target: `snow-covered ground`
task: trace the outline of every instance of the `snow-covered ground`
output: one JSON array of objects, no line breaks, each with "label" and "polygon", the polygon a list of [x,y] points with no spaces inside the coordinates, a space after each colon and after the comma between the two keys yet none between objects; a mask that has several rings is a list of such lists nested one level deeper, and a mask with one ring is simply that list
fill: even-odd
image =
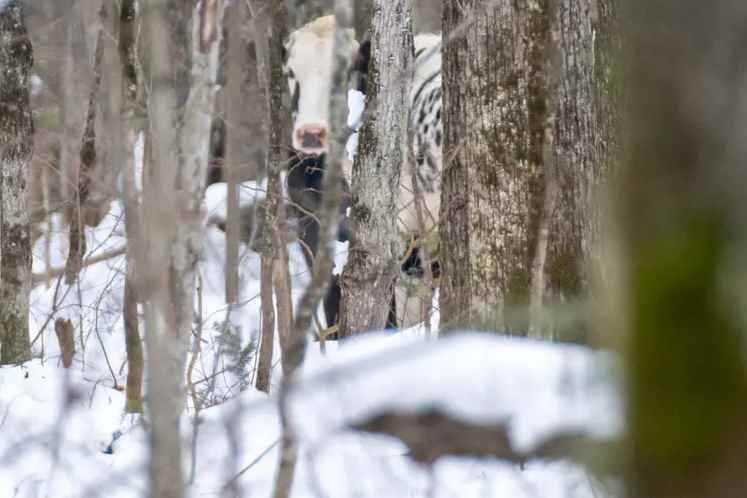
[{"label": "snow-covered ground", "polygon": [[[324,355],[311,343],[298,387],[290,398],[290,416],[302,444],[293,497],[418,497],[595,498],[615,495],[614,486],[602,483],[579,466],[568,462],[530,462],[522,468],[504,462],[466,458],[443,458],[429,469],[411,460],[403,443],[390,437],[356,432],[349,426],[387,409],[412,410],[435,407],[471,422],[508,422],[512,445],[524,450],[559,430],[580,430],[601,438],[618,436],[622,432],[615,357],[580,347],[470,333],[429,341],[420,327],[396,333],[366,334],[339,347],[331,342]],[[69,288],[58,279],[36,286],[32,294],[31,331],[36,359],[20,367],[0,367],[0,498],[83,498],[87,497],[130,498],[147,496],[147,419],[123,414],[126,359],[121,309],[125,261],[119,256],[83,269],[79,282]],[[206,405],[197,418],[190,400],[182,418],[185,475],[192,477],[189,488],[191,498],[219,496],[229,483],[239,490],[232,496],[271,497],[277,463],[280,431],[276,396],[257,392],[252,386],[259,323],[259,256],[244,248],[241,258],[241,304],[230,309],[224,303],[224,234],[206,223],[203,259],[199,266],[201,292],[198,300],[203,332],[202,351],[191,379]],[[104,223],[87,232],[90,258],[125,246],[122,207],[115,201]],[[34,272],[39,273],[65,265],[67,233],[55,218],[34,250]],[[70,318],[76,329],[76,353],[72,369],[63,369],[53,328],[55,318]],[[294,298],[298,298],[310,278],[297,244],[289,245]],[[205,220],[225,212],[225,185],[214,185],[207,191]],[[250,203],[263,196],[263,185],[246,183],[241,192],[242,203]],[[340,267],[347,247],[337,244]],[[234,354],[239,349],[250,352],[242,358]]]},{"label": "snow-covered ground", "polygon": [[[340,348],[331,343],[325,356],[312,344],[303,371],[303,384],[292,397],[291,410],[303,449],[293,493],[294,497],[351,497],[488,496],[560,498],[601,496],[601,486],[579,466],[568,463],[531,463],[522,469],[505,463],[458,458],[440,460],[431,471],[410,460],[402,443],[387,436],[356,433],[347,426],[388,408],[413,409],[436,406],[472,421],[509,421],[513,443],[523,449],[558,429],[579,428],[602,437],[620,434],[619,406],[614,385],[614,359],[606,353],[593,353],[581,347],[554,345],[482,334],[470,334],[428,342],[418,328],[402,332],[366,335]],[[50,316],[71,318],[78,329],[76,361],[69,371],[61,367],[52,325],[48,323],[33,348],[41,357],[21,367],[0,367],[0,496],[74,498],[93,496],[128,497],[145,496],[147,436],[141,419],[123,414],[126,367],[121,316],[123,261],[120,257],[85,268],[80,283],[70,288],[55,280],[49,288],[37,286],[33,293],[32,333],[37,334]],[[197,431],[195,477],[190,489],[191,497],[218,496],[222,487],[244,468],[252,464],[236,481],[244,496],[270,496],[278,457],[279,425],[275,399],[247,387],[239,392],[237,373],[216,376],[216,401],[231,399],[201,412]],[[227,311],[223,301],[223,233],[207,226],[205,254],[200,266],[203,284],[204,349],[194,381],[209,378],[214,368],[227,369],[232,359],[221,357],[217,368],[214,359]],[[240,329],[241,346],[256,340],[258,324],[258,256],[246,252],[242,266],[242,292],[247,303],[233,311],[230,322]],[[124,244],[119,206],[114,203],[108,221],[89,233],[89,246],[103,253]],[[291,246],[294,293],[300,292],[308,279],[298,249]],[[183,417],[186,474],[190,474],[193,421],[191,406]],[[50,262],[56,267],[64,263],[64,234],[54,230]],[[44,270],[44,240],[36,244],[35,272]],[[220,192],[208,194],[209,208],[218,210]],[[230,424],[239,409],[238,423]]]}]

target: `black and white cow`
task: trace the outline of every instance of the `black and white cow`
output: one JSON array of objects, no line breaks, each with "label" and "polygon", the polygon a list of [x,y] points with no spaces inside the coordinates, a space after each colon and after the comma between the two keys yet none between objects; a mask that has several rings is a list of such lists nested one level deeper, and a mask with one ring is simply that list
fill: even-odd
[{"label": "black and white cow", "polygon": [[[304,210],[314,212],[319,208],[321,197],[319,191],[325,156],[328,150],[329,124],[328,97],[330,93],[333,57],[334,17],[328,16],[317,19],[291,34],[286,45],[286,63],[284,68],[292,98],[293,123],[292,144],[298,155],[291,163],[288,176],[288,191],[292,201],[301,205]],[[398,214],[399,228],[403,239],[434,240],[432,234],[437,227],[440,197],[442,127],[441,122],[441,36],[430,34],[415,36],[415,68],[411,91],[410,123],[411,137],[408,165],[403,170],[399,195]],[[363,42],[359,48],[351,30],[345,38],[351,58],[351,73],[354,88],[365,92],[370,51],[370,42]],[[414,202],[413,173],[424,199],[425,228],[420,227]],[[339,286],[336,278],[325,303],[328,324],[337,318],[332,297],[339,297]],[[313,216],[307,216],[302,225],[307,224],[309,233],[307,245],[315,252],[318,241],[318,226]],[[415,250],[406,261],[403,270],[411,274],[420,272],[418,254]],[[347,240],[347,224],[342,222],[339,240]],[[344,170],[346,183],[350,181],[350,162]],[[347,198],[341,207],[341,212],[345,213],[348,203]],[[390,315],[390,326],[394,323],[394,316]]]},{"label": "black and white cow", "polygon": [[[293,119],[291,142],[294,150],[290,158],[286,180],[290,199],[289,214],[297,218],[296,227],[303,246],[303,252],[310,269],[319,244],[319,224],[316,215],[321,205],[321,195],[324,167],[329,144],[329,98],[332,81],[333,42],[335,26],[333,15],[314,20],[291,34],[285,44],[286,57],[283,70],[288,81]],[[328,326],[337,323],[340,299],[339,276],[333,276],[324,303],[325,316]],[[347,242],[348,236],[346,213],[349,202],[345,194],[340,206],[341,221],[338,233],[338,240]],[[351,54],[358,52],[358,44],[354,37],[354,32],[350,29],[345,35],[346,51]],[[343,179],[343,191],[347,193],[349,189],[347,182]]]}]

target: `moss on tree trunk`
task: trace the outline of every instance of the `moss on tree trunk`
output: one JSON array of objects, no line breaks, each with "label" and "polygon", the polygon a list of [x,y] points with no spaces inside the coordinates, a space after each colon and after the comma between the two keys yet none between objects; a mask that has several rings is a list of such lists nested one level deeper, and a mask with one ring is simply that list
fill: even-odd
[{"label": "moss on tree trunk", "polygon": [[442,324],[445,328],[468,327],[562,339],[563,331],[543,308],[586,298],[590,293],[599,229],[599,189],[614,154],[614,109],[608,104],[611,97],[595,65],[601,61],[606,66],[610,60],[600,54],[609,48],[595,42],[611,26],[612,9],[600,9],[598,0],[519,2],[499,1],[491,8],[481,1],[444,1],[444,31],[448,40],[444,46],[444,164],[441,221],[443,274],[441,292]]}]

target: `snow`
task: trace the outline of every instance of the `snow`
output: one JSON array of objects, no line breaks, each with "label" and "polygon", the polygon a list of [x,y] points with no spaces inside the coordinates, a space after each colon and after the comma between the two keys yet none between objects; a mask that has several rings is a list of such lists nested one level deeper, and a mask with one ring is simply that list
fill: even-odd
[{"label": "snow", "polygon": [[[577,347],[547,344],[482,334],[466,334],[436,341],[425,341],[421,332],[412,330],[397,334],[368,334],[342,347],[330,347],[326,357],[312,346],[302,373],[302,381],[291,397],[292,420],[303,445],[293,497],[401,496],[410,497],[428,496],[432,487],[436,496],[587,497],[600,496],[594,480],[578,467],[569,463],[533,462],[523,469],[505,463],[461,458],[441,459],[431,471],[407,459],[405,446],[390,437],[356,433],[347,426],[386,409],[408,410],[437,406],[454,415],[477,422],[508,421],[512,443],[525,448],[560,429],[582,429],[602,438],[620,434],[619,408],[613,384],[603,381],[615,367],[614,357]],[[21,368],[0,368],[0,410],[4,437],[0,442],[0,496],[80,497],[89,491],[116,497],[142,496],[146,477],[146,435],[142,425],[123,415],[124,394],[73,370],[66,372],[53,362],[34,361]],[[230,401],[202,412],[197,441],[198,454],[195,483],[189,488],[192,497],[216,494],[228,480],[269,448],[264,456],[237,481],[252,496],[271,496],[280,433],[275,399],[250,388]],[[226,432],[226,423],[239,408],[242,412],[233,435]],[[186,413],[182,419],[185,448],[190,440],[191,421]],[[232,443],[239,445],[236,466],[229,465]]]},{"label": "snow", "polygon": [[349,113],[347,123],[348,127],[355,131],[353,132],[349,138],[346,147],[348,158],[351,162],[354,158],[357,150],[358,142],[358,131],[361,125],[365,102],[365,95],[357,90],[348,90],[348,101]]}]

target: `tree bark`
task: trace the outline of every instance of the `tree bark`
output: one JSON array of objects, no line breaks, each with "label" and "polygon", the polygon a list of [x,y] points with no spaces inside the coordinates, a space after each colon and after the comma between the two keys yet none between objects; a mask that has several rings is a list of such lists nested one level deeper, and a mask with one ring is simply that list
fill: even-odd
[{"label": "tree bark", "polygon": [[130,413],[140,413],[144,410],[142,392],[144,368],[143,348],[139,328],[139,320],[137,312],[138,294],[138,279],[136,267],[138,261],[142,261],[142,252],[143,241],[140,192],[137,187],[138,181],[142,183],[142,171],[137,171],[134,162],[134,152],[138,135],[143,132],[142,122],[144,111],[142,97],[141,73],[138,69],[138,55],[137,30],[139,21],[137,0],[123,0],[119,14],[119,46],[122,80],[120,106],[120,140],[115,141],[115,158],[120,161],[123,181],[125,220],[125,228],[128,240],[123,310],[128,368],[126,388],[126,411]]},{"label": "tree bark", "polygon": [[98,93],[101,85],[102,75],[102,65],[104,50],[104,21],[108,15],[106,3],[101,8],[100,14],[102,23],[96,39],[94,51],[93,76],[90,89],[79,155],[79,162],[76,169],[77,175],[67,216],[69,225],[69,251],[65,275],[65,281],[66,285],[72,285],[79,276],[84,255],[87,250],[85,231],[85,223],[83,206],[87,201],[92,182],[91,177],[97,160],[96,151],[96,131],[95,127],[98,102]]},{"label": "tree bark", "polygon": [[0,291],[0,364],[19,363],[31,358],[29,331],[29,296],[31,280],[31,249],[29,215],[27,200],[27,175],[32,153],[33,127],[29,98],[29,73],[33,64],[33,52],[26,28],[21,1],[13,0],[0,10],[0,31],[2,38],[0,45],[0,64],[3,68],[0,78]]},{"label": "tree bark", "polygon": [[591,277],[589,265],[593,258],[598,230],[598,188],[613,155],[612,127],[599,114],[610,109],[600,88],[599,72],[605,74],[609,67],[598,68],[600,48],[594,43],[602,24],[597,0],[543,0],[526,4],[504,0],[486,9],[480,1],[444,2],[444,24],[447,40],[444,49],[444,164],[441,217],[442,257],[441,313],[443,328],[469,327],[555,338],[562,332],[542,309],[589,295]]},{"label": "tree bark", "polygon": [[712,2],[635,0],[626,6],[627,69],[625,88],[629,88],[625,166],[620,177],[619,212],[622,229],[620,299],[615,307],[626,309],[629,372],[627,425],[630,438],[628,497],[685,498],[734,498],[744,495],[747,454],[747,370],[744,357],[747,328],[745,319],[747,227],[744,200],[747,113],[746,108],[744,42],[747,31],[747,4],[726,0]]},{"label": "tree bark", "polygon": [[[382,329],[386,324],[394,284],[399,272],[399,259],[401,252],[396,217],[390,215],[396,211],[400,180],[400,165],[405,162],[408,127],[409,83],[411,79],[413,52],[411,4],[408,0],[375,1],[372,41],[372,59],[369,67],[368,90],[369,116],[361,131],[359,149],[353,168],[351,214],[351,237],[348,261],[342,275],[342,301],[339,333],[342,338],[362,331]],[[398,64],[389,64],[394,59]]]},{"label": "tree bark", "polygon": [[246,8],[244,2],[235,2],[227,13],[228,49],[225,62],[227,77],[225,116],[225,155],[222,167],[227,180],[226,258],[225,265],[225,294],[227,303],[237,303],[239,299],[239,245],[241,229],[238,196],[240,178],[239,173],[241,142],[248,139],[240,132],[245,131],[237,125],[243,110],[236,107],[242,102],[241,88],[243,81],[242,71],[246,45],[243,35],[247,18],[245,14]]},{"label": "tree bark", "polygon": [[256,384],[258,390],[269,392],[270,387],[276,324],[274,297],[274,270],[276,255],[273,234],[275,227],[279,198],[276,194],[277,177],[274,173],[275,163],[271,162],[275,153],[273,143],[279,144],[279,137],[272,132],[278,123],[273,105],[280,105],[275,94],[279,89],[272,85],[273,76],[271,62],[274,51],[281,50],[286,34],[287,13],[281,3],[273,7],[266,2],[250,2],[254,27],[254,43],[256,56],[258,85],[265,98],[266,119],[269,127],[267,173],[268,179],[267,200],[261,213],[263,220],[261,236],[262,241],[260,289],[262,320],[262,325]]},{"label": "tree bark", "polygon": [[182,498],[184,479],[181,463],[180,415],[183,408],[182,379],[185,353],[184,338],[179,337],[176,321],[177,308],[171,297],[171,246],[176,237],[177,201],[175,189],[178,166],[178,127],[181,122],[179,118],[177,94],[176,67],[185,62],[183,55],[175,46],[178,32],[170,23],[188,23],[192,16],[168,0],[157,0],[148,3],[144,16],[147,43],[150,47],[148,76],[152,82],[149,100],[149,122],[151,151],[144,188],[144,211],[151,214],[144,218],[145,250],[137,263],[140,288],[145,306],[146,344],[148,352],[148,409],[151,417],[149,474],[151,495],[166,498]]},{"label": "tree bark", "polygon": [[194,16],[192,4],[174,0],[150,2],[146,17],[149,47],[151,87],[149,113],[154,162],[150,166],[144,206],[148,213],[146,231],[148,259],[137,264],[146,307],[149,391],[149,410],[152,419],[150,481],[152,495],[161,497],[176,498],[183,496],[179,418],[184,404],[183,379],[187,345],[192,332],[195,267],[201,248],[201,211],[207,167],[210,131],[218,55],[217,33],[221,33],[222,2],[203,2]]}]

